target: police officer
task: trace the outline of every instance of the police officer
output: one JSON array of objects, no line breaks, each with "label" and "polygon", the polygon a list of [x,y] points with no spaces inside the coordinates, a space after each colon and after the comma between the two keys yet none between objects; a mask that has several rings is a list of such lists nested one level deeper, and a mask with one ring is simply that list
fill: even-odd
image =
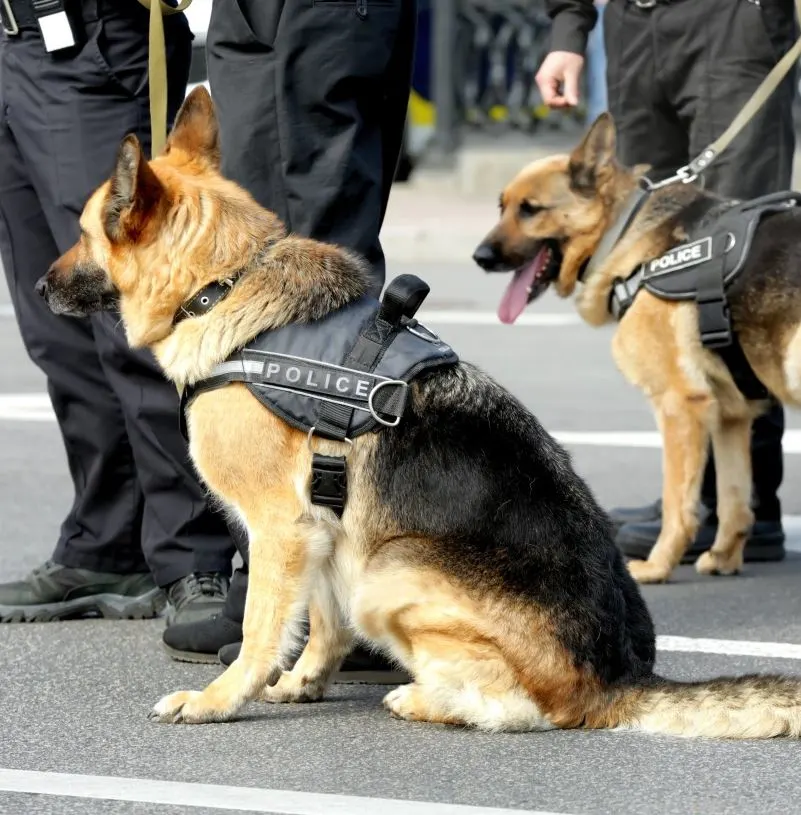
[{"label": "police officer", "polygon": [[[81,320],[53,315],[33,289],[36,279],[79,238],[79,216],[90,193],[110,175],[120,141],[129,132],[135,133],[149,152],[148,10],[136,0],[75,0],[53,15],[53,4],[44,4],[48,19],[38,19],[33,0],[3,0],[0,48],[0,250],[15,312],[28,355],[44,374],[62,437],[76,495],[60,530],[53,557],[23,580],[0,585],[0,620],[55,620],[92,610],[108,616],[153,617],[164,605],[164,589],[171,607],[168,622],[203,618],[224,604],[234,549],[227,526],[210,509],[190,463],[178,423],[178,397],[149,353],[130,351],[117,315],[108,313]],[[166,16],[170,122],[184,97],[191,56],[191,33],[184,15]]]},{"label": "police officer", "polygon": [[[617,126],[620,159],[627,165],[652,164],[651,180],[661,180],[688,163],[725,130],[764,78],[796,39],[793,0],[609,0],[604,15],[608,104]],[[736,198],[747,199],[790,188],[795,141],[792,116],[794,80],[792,71],[776,92],[702,177],[707,189]],[[755,523],[744,553],[746,561],[781,560],[784,556],[784,539],[778,490],[783,477],[782,438],[785,420],[781,406],[776,404],[753,425],[752,448]],[[592,0],[545,0],[552,23],[550,50],[538,73],[537,82],[546,104],[556,108],[576,106],[588,32],[593,28],[597,13]],[[612,509],[620,548],[631,558],[645,558],[661,532],[661,501],[644,507]],[[702,483],[702,523],[687,556],[692,561],[711,546],[717,529],[714,461],[710,458]]]},{"label": "police officer", "polygon": [[[378,295],[385,281],[385,260],[378,238],[401,149],[410,89],[416,24],[416,0],[321,0],[299,3],[288,0],[214,0],[207,39],[209,82],[221,126],[222,172],[248,189],[263,206],[278,213],[292,232],[352,248],[368,258],[373,268],[373,293]],[[217,653],[224,665],[234,660],[239,649],[247,581],[247,568],[235,573],[224,612],[202,623],[177,626],[164,631],[164,641],[174,654]],[[362,681],[396,682],[404,678],[390,672],[387,663],[358,648],[342,666],[343,672]]]}]

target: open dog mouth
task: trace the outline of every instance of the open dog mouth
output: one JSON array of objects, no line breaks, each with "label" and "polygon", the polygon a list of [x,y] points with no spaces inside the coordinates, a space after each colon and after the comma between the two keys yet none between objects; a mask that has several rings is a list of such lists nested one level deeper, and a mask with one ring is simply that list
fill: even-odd
[{"label": "open dog mouth", "polygon": [[559,245],[556,241],[550,239],[542,241],[533,259],[516,270],[503,296],[498,309],[498,317],[502,323],[513,324],[529,303],[544,293],[550,283],[557,279],[561,267],[562,257]]}]

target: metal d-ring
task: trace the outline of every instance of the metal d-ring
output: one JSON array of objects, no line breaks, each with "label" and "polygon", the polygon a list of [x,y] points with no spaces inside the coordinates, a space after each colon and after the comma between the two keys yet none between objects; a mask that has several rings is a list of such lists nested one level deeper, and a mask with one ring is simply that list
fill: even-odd
[{"label": "metal d-ring", "polygon": [[[310,453],[314,452],[311,446],[312,439],[316,426],[312,426],[309,431],[307,437],[307,447]],[[352,448],[353,444],[353,441],[346,437],[340,440],[330,440],[333,441],[342,441],[348,443]]]},{"label": "metal d-ring", "polygon": [[373,418],[382,425],[389,427],[396,427],[400,422],[401,416],[395,417],[395,422],[389,422],[381,418],[378,414],[373,404],[376,393],[382,388],[388,386],[401,386],[405,389],[408,388],[408,383],[402,380],[384,380],[375,385],[368,397],[368,408]]}]

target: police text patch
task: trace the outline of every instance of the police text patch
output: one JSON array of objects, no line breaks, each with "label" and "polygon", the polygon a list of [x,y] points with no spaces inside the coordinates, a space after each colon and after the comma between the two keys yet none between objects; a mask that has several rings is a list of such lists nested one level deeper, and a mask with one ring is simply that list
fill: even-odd
[{"label": "police text patch", "polygon": [[645,264],[645,276],[649,277],[679,270],[700,264],[712,259],[712,237],[710,236],[677,247]]}]

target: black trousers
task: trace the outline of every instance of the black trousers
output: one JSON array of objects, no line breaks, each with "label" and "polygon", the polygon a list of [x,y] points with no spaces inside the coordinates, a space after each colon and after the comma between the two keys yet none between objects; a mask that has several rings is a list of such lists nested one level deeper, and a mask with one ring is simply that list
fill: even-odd
[{"label": "black trousers", "polygon": [[[414,0],[214,0],[207,42],[209,84],[221,125],[222,172],[248,189],[260,204],[276,212],[293,232],[355,249],[372,263],[375,295],[381,291],[385,280],[385,259],[378,239],[401,147],[411,82],[417,14]],[[235,573],[225,614],[235,619],[242,620],[248,567]]]},{"label": "black trousers", "polygon": [[[619,156],[625,164],[651,164],[650,178],[661,181],[692,159],[725,130],[769,71],[792,44],[796,35],[791,6],[789,17],[779,3],[763,0],[761,7],[750,0],[684,0],[646,10],[627,0],[610,0],[604,15],[604,32],[607,55],[608,106],[617,124]],[[704,186],[721,194],[746,199],[790,188],[795,141],[792,117],[794,74],[790,75],[767,103],[702,177]],[[755,514],[758,520],[778,520],[782,513],[777,493],[783,477],[782,437],[785,423],[782,407],[776,403],[753,426],[752,451]],[[711,457],[703,479],[702,500],[712,510],[716,505],[714,461]]]},{"label": "black trousers", "polygon": [[[78,239],[78,217],[89,194],[110,175],[119,143],[126,134],[133,131],[150,151],[147,57],[148,12],[133,0],[82,0],[86,40],[76,52],[48,56],[34,22],[18,35],[0,38],[0,252],[22,338],[30,358],[44,373],[63,441],[75,492],[74,502],[61,528],[53,559],[73,567],[123,573],[151,570],[161,586],[195,571],[219,571],[229,574],[235,549],[223,518],[210,510],[178,428],[178,395],[162,374],[150,352],[131,352],[116,314],[103,314],[81,320],[54,316],[34,291],[34,283],[55,259]],[[165,19],[169,51],[170,119],[183,99],[188,76],[192,35],[182,14]]]}]

